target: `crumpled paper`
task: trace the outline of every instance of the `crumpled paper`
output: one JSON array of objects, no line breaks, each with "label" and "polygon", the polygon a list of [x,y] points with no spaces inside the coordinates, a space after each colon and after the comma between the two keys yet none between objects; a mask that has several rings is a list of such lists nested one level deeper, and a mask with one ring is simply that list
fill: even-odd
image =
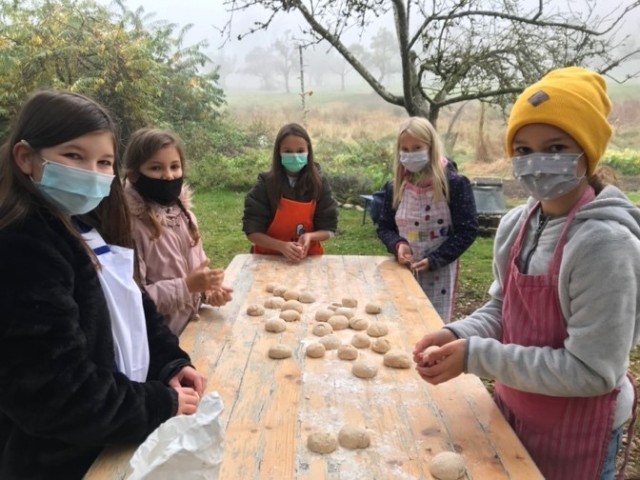
[{"label": "crumpled paper", "polygon": [[223,408],[223,403],[217,391],[204,396],[201,400],[196,413],[192,415],[182,415],[171,418],[157,428],[134,453],[130,462],[133,472],[126,480],[174,480],[178,478],[182,480],[217,480],[223,452],[223,432],[219,418]]}]

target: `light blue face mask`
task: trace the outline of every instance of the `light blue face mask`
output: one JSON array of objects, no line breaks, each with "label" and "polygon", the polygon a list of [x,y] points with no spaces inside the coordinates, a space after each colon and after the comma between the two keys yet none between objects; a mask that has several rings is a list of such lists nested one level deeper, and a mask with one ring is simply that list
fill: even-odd
[{"label": "light blue face mask", "polygon": [[308,161],[308,155],[305,151],[304,153],[281,153],[281,163],[286,170],[293,173],[297,173],[303,169],[307,165]]},{"label": "light blue face mask", "polygon": [[98,206],[103,199],[109,195],[112,182],[115,176],[72,167],[44,159],[41,182],[34,182],[40,192],[65,214],[70,215],[78,215],[90,212]]},{"label": "light blue face mask", "polygon": [[424,169],[430,162],[430,156],[428,150],[418,150],[420,151],[409,152],[405,152],[401,151],[399,157],[400,162],[405,169],[412,173],[416,173]]}]

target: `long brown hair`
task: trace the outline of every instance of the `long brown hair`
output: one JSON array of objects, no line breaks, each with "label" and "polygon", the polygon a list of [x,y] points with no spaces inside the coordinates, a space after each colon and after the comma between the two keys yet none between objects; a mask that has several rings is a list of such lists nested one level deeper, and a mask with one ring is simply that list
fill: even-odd
[{"label": "long brown hair", "polygon": [[273,152],[271,169],[267,177],[267,189],[270,201],[272,205],[278,205],[282,192],[282,185],[287,175],[285,168],[282,166],[280,150],[282,142],[287,136],[292,135],[304,139],[307,145],[308,156],[307,165],[299,172],[294,189],[298,194],[310,194],[313,199],[318,200],[322,192],[322,179],[319,172],[317,164],[315,163],[312,145],[310,137],[307,131],[300,125],[296,123],[292,123],[282,126],[276,137]]},{"label": "long brown hair", "polygon": [[[95,101],[83,95],[71,92],[44,90],[35,93],[27,100],[16,117],[7,140],[0,149],[0,229],[4,229],[38,211],[45,211],[62,222],[70,233],[86,245],[68,218],[41,194],[30,178],[19,169],[13,154],[13,147],[19,142],[26,141],[36,154],[42,149],[52,147],[93,132],[108,132],[112,134],[115,154],[117,150],[117,131],[116,126],[107,110]],[[118,163],[114,162],[114,178],[109,195],[92,212],[76,217],[98,230],[107,243],[132,248],[133,244],[131,233],[129,213],[125,203],[122,185],[119,180]]]},{"label": "long brown hair", "polygon": [[[125,150],[123,158],[125,181],[130,173],[139,174],[141,166],[163,148],[174,147],[179,155],[183,174],[184,175],[186,165],[183,145],[179,137],[171,131],[154,128],[142,128],[132,134]],[[201,237],[199,230],[190,213],[179,198],[175,201],[186,218],[193,247],[197,244]],[[162,227],[159,221],[152,212],[150,203],[146,199],[143,214],[143,219],[153,230],[153,239],[158,239],[162,232]],[[131,184],[135,187],[135,183]]]}]

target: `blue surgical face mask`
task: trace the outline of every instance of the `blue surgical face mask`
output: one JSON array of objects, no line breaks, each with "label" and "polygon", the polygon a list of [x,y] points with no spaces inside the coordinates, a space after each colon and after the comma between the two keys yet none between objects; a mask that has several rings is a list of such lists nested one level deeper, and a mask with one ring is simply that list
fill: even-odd
[{"label": "blue surgical face mask", "polygon": [[109,195],[112,182],[115,176],[73,167],[44,159],[41,182],[33,182],[42,194],[64,213],[68,215],[78,215],[90,212],[97,207],[102,200]]},{"label": "blue surgical face mask", "polygon": [[424,169],[430,162],[430,156],[428,150],[418,150],[420,151],[408,152],[400,152],[399,160],[403,167],[410,172],[416,173]]},{"label": "blue surgical face mask", "polygon": [[305,152],[301,153],[281,153],[281,163],[286,170],[293,173],[297,173],[303,169],[307,165],[308,161],[308,154]]},{"label": "blue surgical face mask", "polygon": [[533,153],[512,158],[513,175],[523,186],[533,198],[539,201],[547,201],[556,199],[576,188],[584,177],[577,175],[578,162],[583,154]]}]

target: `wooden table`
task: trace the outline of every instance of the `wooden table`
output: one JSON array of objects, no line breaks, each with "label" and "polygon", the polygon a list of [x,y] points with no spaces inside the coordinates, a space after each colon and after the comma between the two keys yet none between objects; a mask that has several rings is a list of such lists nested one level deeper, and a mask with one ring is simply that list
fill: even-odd
[{"label": "wooden table", "polygon": [[[393,346],[412,351],[414,345],[426,332],[441,328],[441,320],[409,271],[388,257],[376,256],[322,256],[309,258],[299,265],[288,264],[283,258],[246,254],[236,256],[226,271],[226,283],[234,288],[234,302],[214,311],[212,318],[190,323],[181,337],[181,346],[191,354],[197,369],[208,378],[208,391],[218,391],[224,402],[222,421],[225,432],[224,456],[220,472],[220,479],[343,479],[430,479],[429,460],[440,451],[456,451],[462,454],[468,467],[468,479],[542,479],[540,473],[477,377],[466,374],[435,388],[424,382],[413,369],[399,370],[382,366],[382,356],[368,349],[360,350],[360,355],[380,363],[379,375],[369,380],[358,379],[351,374],[351,362],[339,360],[334,349],[318,360],[305,357],[305,346],[316,338],[311,333],[315,311],[347,296],[358,299],[357,314],[373,321],[386,321],[390,327],[388,338]],[[263,327],[265,319],[278,315],[278,311],[270,310],[262,317],[251,317],[246,314],[247,305],[261,304],[270,296],[265,285],[275,283],[308,290],[316,295],[316,303],[306,305],[302,321],[290,323],[282,334],[267,333]],[[366,449],[353,451],[340,447],[331,454],[321,455],[309,451],[306,446],[307,435],[314,430],[321,429],[336,433],[346,422],[367,426],[372,434],[372,445]],[[133,447],[108,450],[98,457],[86,479],[125,479]],[[283,360],[268,359],[268,348],[279,341],[294,347],[293,357]],[[364,305],[371,301],[383,306],[380,315],[364,314]],[[336,332],[345,344],[355,332],[349,329]]]}]

